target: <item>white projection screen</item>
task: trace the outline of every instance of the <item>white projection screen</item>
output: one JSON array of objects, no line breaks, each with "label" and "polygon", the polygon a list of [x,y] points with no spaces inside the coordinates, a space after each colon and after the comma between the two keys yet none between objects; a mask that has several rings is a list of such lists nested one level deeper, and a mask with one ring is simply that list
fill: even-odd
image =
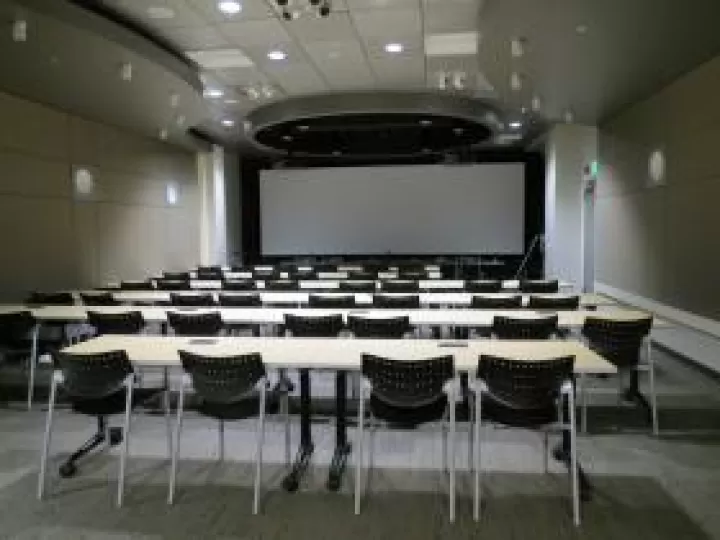
[{"label": "white projection screen", "polygon": [[521,254],[524,246],[524,163],[496,163],[491,164],[355,167],[263,170],[260,177],[261,240],[263,255],[405,254]]}]

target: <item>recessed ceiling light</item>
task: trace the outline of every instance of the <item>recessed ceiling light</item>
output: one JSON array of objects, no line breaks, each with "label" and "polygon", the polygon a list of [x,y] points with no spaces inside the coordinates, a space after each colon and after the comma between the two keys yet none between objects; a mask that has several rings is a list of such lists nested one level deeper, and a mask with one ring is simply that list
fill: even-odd
[{"label": "recessed ceiling light", "polygon": [[419,122],[420,125],[424,127],[427,127],[432,125],[432,120],[426,119],[421,119]]},{"label": "recessed ceiling light", "polygon": [[218,9],[223,13],[227,15],[234,15],[238,13],[242,10],[242,6],[240,2],[235,0],[222,0],[218,2]]},{"label": "recessed ceiling light", "polygon": [[337,59],[341,57],[341,53],[337,51],[330,51],[327,55],[329,59]]},{"label": "recessed ceiling light", "polygon": [[226,49],[219,49],[192,51],[185,51],[185,55],[202,67],[206,69],[218,69],[237,68],[252,67],[254,64],[240,49],[232,48]]},{"label": "recessed ceiling light", "polygon": [[168,130],[166,129],[160,129],[159,132],[159,138],[164,141],[165,140],[167,140],[168,136]]},{"label": "recessed ceiling light", "polygon": [[401,53],[404,49],[403,45],[400,43],[389,43],[384,46],[386,52],[393,54]]},{"label": "recessed ceiling light", "polygon": [[460,127],[457,127],[453,129],[453,133],[458,136],[462,135],[464,133],[464,129]]},{"label": "recessed ceiling light", "polygon": [[440,34],[432,34],[425,37],[425,52],[426,56],[458,56],[473,55],[477,54],[479,37],[479,33],[476,30],[471,32],[446,33]]},{"label": "recessed ceiling light", "polygon": [[309,131],[310,127],[307,125],[298,125],[297,128],[298,131],[305,132]]},{"label": "recessed ceiling light", "polygon": [[272,50],[267,53],[267,57],[272,60],[281,61],[286,59],[287,55],[284,51],[280,50]]},{"label": "recessed ceiling light", "polygon": [[517,91],[521,90],[522,86],[522,79],[520,74],[514,71],[511,75],[510,82],[510,86],[513,91]]},{"label": "recessed ceiling light", "polygon": [[508,124],[510,128],[516,130],[522,128],[522,122],[518,121],[512,121]]},{"label": "recessed ceiling light", "polygon": [[224,102],[225,104],[230,105],[235,105],[239,103],[240,102],[236,99],[232,98],[228,99],[225,99]]},{"label": "recessed ceiling light", "polygon": [[511,40],[511,54],[513,58],[520,58],[524,56],[525,50],[525,38],[515,38]]},{"label": "recessed ceiling light", "polygon": [[289,135],[284,135],[283,137],[282,135],[282,140],[286,142],[291,142],[293,139],[293,137]]},{"label": "recessed ceiling light", "polygon": [[168,7],[162,6],[148,6],[147,11],[149,18],[157,20],[165,20],[174,18],[175,14],[174,10]]},{"label": "recessed ceiling light", "polygon": [[229,119],[223,119],[221,122],[221,124],[225,127],[232,127],[236,124],[235,123],[233,120]]},{"label": "recessed ceiling light", "polygon": [[575,29],[576,33],[579,35],[585,35],[588,33],[589,29],[587,25],[583,24],[578,24]]},{"label": "recessed ceiling light", "polygon": [[222,90],[214,88],[207,88],[204,93],[205,97],[213,99],[217,99],[222,97],[225,94]]}]

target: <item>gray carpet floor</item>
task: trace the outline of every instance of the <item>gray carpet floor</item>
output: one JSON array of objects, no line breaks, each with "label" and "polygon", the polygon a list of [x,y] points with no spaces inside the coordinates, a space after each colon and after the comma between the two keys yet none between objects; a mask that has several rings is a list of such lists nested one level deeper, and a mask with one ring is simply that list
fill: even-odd
[{"label": "gray carpet floor", "polygon": [[[472,522],[470,474],[467,470],[467,429],[462,425],[458,434],[458,520],[452,525],[447,520],[447,478],[441,469],[441,441],[437,430],[378,432],[374,463],[360,517],[353,514],[353,468],[339,493],[328,493],[324,486],[333,443],[334,426],[320,421],[312,427],[317,447],[310,473],[298,493],[288,494],[280,488],[284,457],[281,425],[272,422],[267,430],[261,516],[251,514],[253,437],[254,424],[242,421],[227,428],[226,462],[217,462],[217,430],[213,422],[190,414],[185,423],[176,505],[167,506],[167,448],[163,418],[141,412],[134,419],[124,508],[115,508],[116,448],[82,461],[77,478],[60,479],[56,471],[59,461],[93,431],[88,419],[63,410],[57,416],[48,499],[36,501],[37,466],[44,419],[42,407],[27,413],[20,403],[9,403],[0,408],[0,539],[288,539],[301,540],[374,539],[587,539],[700,540],[720,538],[720,383],[671,356],[658,352],[662,436],[651,437],[645,417],[628,404],[618,403],[615,380],[596,381],[590,402],[589,433],[580,437],[581,460],[595,487],[593,500],[583,505],[583,525],[577,530],[571,523],[568,473],[551,460],[549,473],[545,475],[542,439],[538,433],[494,428],[486,430],[483,454],[485,500],[481,523]],[[297,445],[298,433],[294,425],[293,440]]]}]

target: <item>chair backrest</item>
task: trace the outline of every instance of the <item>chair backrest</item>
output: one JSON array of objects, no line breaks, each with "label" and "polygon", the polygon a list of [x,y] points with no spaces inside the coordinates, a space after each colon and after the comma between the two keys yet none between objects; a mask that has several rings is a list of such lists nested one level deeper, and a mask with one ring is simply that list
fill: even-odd
[{"label": "chair backrest", "polygon": [[401,339],[411,328],[408,316],[381,318],[371,318],[349,315],[347,319],[347,328],[358,338]]},{"label": "chair backrest", "polygon": [[473,296],[471,300],[471,309],[516,309],[522,307],[522,296],[518,295],[502,296]]},{"label": "chair backrest", "polygon": [[19,312],[4,313],[0,314],[0,345],[12,347],[18,345],[29,343],[30,333],[35,326],[36,322],[31,312],[27,311],[17,311]]},{"label": "chair backrest", "polygon": [[410,294],[406,295],[391,295],[375,294],[373,297],[373,307],[384,309],[416,309],[420,307],[419,295],[414,295]]},{"label": "chair backrest", "polygon": [[134,280],[130,280],[126,281],[122,281],[120,289],[125,290],[152,290],[155,288],[151,280],[142,280],[138,281]]},{"label": "chair backrest", "polygon": [[189,272],[163,272],[163,279],[170,280],[189,281],[191,277]]},{"label": "chair backrest", "polygon": [[253,391],[258,382],[267,374],[260,353],[253,353],[233,356],[219,357],[206,356],[180,350],[179,354],[184,371],[191,377],[194,391],[199,397],[208,402],[219,404],[229,404],[239,401],[249,393]]},{"label": "chair backrest", "polygon": [[185,336],[217,336],[222,330],[224,326],[220,313],[216,311],[210,311],[212,312],[194,313],[167,312],[168,323],[173,329],[176,335]]},{"label": "chair backrest", "polygon": [[492,334],[496,337],[500,339],[531,340],[541,340],[548,339],[557,334],[558,328],[558,315],[539,318],[518,318],[502,316],[498,316],[494,317],[492,327]]},{"label": "chair backrest", "polygon": [[275,269],[259,269],[255,268],[253,271],[253,278],[261,280],[274,280],[280,278],[280,272]]},{"label": "chair backrest", "polygon": [[590,348],[617,366],[622,367],[630,367],[636,365],[639,361],[641,347],[644,339],[651,331],[653,319],[649,317],[633,320],[620,321],[595,317],[586,317],[581,333],[588,341]]},{"label": "chair backrest", "polygon": [[520,291],[526,293],[557,293],[559,290],[559,284],[558,280],[520,280]]},{"label": "chair backrest", "polygon": [[423,280],[428,278],[428,273],[424,270],[400,269],[399,274],[400,279],[409,280]]},{"label": "chair backrest", "polygon": [[[366,270],[352,270],[347,272],[348,276],[348,279],[355,280],[373,281],[376,277],[376,273],[371,272]],[[373,285],[374,288],[374,282]]]},{"label": "chair backrest", "polygon": [[346,309],[352,309],[356,307],[356,303],[355,296],[351,294],[347,295],[327,295],[309,294],[309,307],[314,308]]},{"label": "chair backrest", "polygon": [[388,280],[381,282],[381,290],[385,292],[416,292],[420,289],[417,281],[411,280]]},{"label": "chair backrest", "polygon": [[343,319],[342,315],[307,316],[303,315],[284,314],[284,318],[285,328],[290,331],[293,337],[337,337],[344,327]]},{"label": "chair backrest", "polygon": [[213,295],[209,293],[170,293],[171,305],[175,306],[196,307],[210,307],[215,305],[215,301]]},{"label": "chair backrest", "polygon": [[227,307],[260,307],[263,305],[260,295],[256,293],[238,293],[222,294],[222,293],[218,295],[218,302],[220,306]]},{"label": "chair backrest", "polygon": [[190,290],[190,280],[166,279],[156,279],[156,285],[158,290]]},{"label": "chair backrest", "polygon": [[363,281],[339,281],[339,290],[343,291],[362,292],[374,292],[376,289],[375,281],[369,280]]},{"label": "chair backrest", "polygon": [[219,280],[223,279],[223,274],[221,266],[199,266],[197,269],[197,278],[203,280]]},{"label": "chair backrest", "polygon": [[296,268],[288,272],[289,279],[298,280],[311,280],[316,278],[316,271],[311,268],[306,268],[300,269]]},{"label": "chair backrest", "polygon": [[576,295],[570,296],[559,296],[555,297],[530,295],[528,305],[529,309],[548,310],[577,310],[580,306],[580,297]]},{"label": "chair backrest", "polygon": [[88,323],[95,328],[98,335],[113,334],[136,334],[141,332],[146,324],[140,311],[131,311],[120,313],[104,313],[89,311],[87,313]]},{"label": "chair backrest", "polygon": [[48,305],[63,306],[74,305],[75,301],[71,292],[32,292],[26,300],[26,304],[31,305]]},{"label": "chair backrest", "polygon": [[296,281],[287,279],[280,279],[276,280],[269,280],[265,281],[265,289],[278,291],[282,290],[287,291],[293,291],[298,289],[298,284]]},{"label": "chair backrest", "polygon": [[256,289],[256,284],[254,280],[248,279],[225,279],[222,283],[222,289],[226,290],[239,291],[253,290]]},{"label": "chair backrest", "polygon": [[472,293],[497,293],[502,291],[502,282],[499,280],[470,280],[465,283],[465,291]]},{"label": "chair backrest", "polygon": [[79,354],[59,352],[56,356],[56,360],[63,374],[63,391],[73,399],[89,400],[106,398],[121,390],[126,377],[134,371],[125,350],[113,350],[100,353],[84,354]]},{"label": "chair backrest", "polygon": [[556,400],[565,381],[572,379],[575,356],[567,356],[544,360],[521,360],[511,359],[490,355],[480,355],[476,376],[484,381],[490,394],[508,407],[519,411],[523,410],[541,410],[554,409]]},{"label": "chair backrest", "polygon": [[79,293],[83,304],[87,306],[115,306],[122,304],[117,300],[116,300],[112,294],[108,292],[96,292],[92,293]]},{"label": "chair backrest", "polygon": [[443,394],[445,384],[454,377],[454,360],[452,355],[420,360],[395,360],[369,354],[362,354],[362,373],[372,385],[373,396],[383,402],[393,406],[410,408],[421,407],[437,401]]}]

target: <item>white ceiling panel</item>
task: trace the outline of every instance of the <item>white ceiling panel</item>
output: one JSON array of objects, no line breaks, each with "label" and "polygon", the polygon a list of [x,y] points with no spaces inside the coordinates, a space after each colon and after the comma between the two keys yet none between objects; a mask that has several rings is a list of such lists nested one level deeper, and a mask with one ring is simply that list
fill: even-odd
[{"label": "white ceiling panel", "polygon": [[420,11],[416,9],[375,9],[351,12],[352,19],[361,38],[367,42],[380,40],[390,42],[400,41],[404,38],[409,37],[419,40],[422,32]]},{"label": "white ceiling panel", "polygon": [[286,93],[294,95],[305,94],[320,93],[327,90],[327,85],[310,64],[285,64],[274,67],[272,70],[266,70],[271,79],[281,86]]},{"label": "white ceiling panel", "polygon": [[352,10],[379,9],[386,9],[409,8],[419,9],[420,4],[419,0],[347,0],[348,7]]},{"label": "white ceiling panel", "polygon": [[[286,42],[284,43],[270,43],[269,46],[260,45],[243,47],[243,49],[247,56],[263,71],[270,71],[276,69],[282,69],[283,66],[290,64],[304,63],[308,60],[303,50],[296,46],[294,42]],[[287,57],[283,60],[272,60],[267,56],[270,51],[282,51]]]},{"label": "white ceiling panel", "polygon": [[103,3],[108,6],[130,16],[146,25],[160,29],[200,26],[207,24],[198,12],[187,5],[184,0],[153,0],[152,2],[135,0],[104,0]]},{"label": "white ceiling panel", "polygon": [[355,89],[372,87],[374,83],[374,77],[369,67],[364,51],[358,41],[347,41],[307,43],[305,47],[306,52],[317,68],[322,74],[330,86],[334,89],[350,88]]},{"label": "white ceiling panel", "polygon": [[246,67],[242,68],[219,69],[214,71],[215,76],[224,83],[234,86],[256,84],[260,81],[264,82],[265,76],[254,67]]},{"label": "white ceiling panel", "polygon": [[225,35],[227,39],[241,47],[255,47],[270,48],[281,44],[290,43],[292,39],[281,22],[276,19],[224,23],[219,25],[220,32]]},{"label": "white ceiling panel", "polygon": [[380,59],[371,59],[371,67],[376,77],[378,87],[383,88],[411,89],[425,87],[426,83],[425,70],[425,59],[421,56],[409,56],[399,57]]},{"label": "white ceiling panel", "polygon": [[459,2],[454,4],[446,0],[445,2],[433,2],[426,5],[423,20],[425,33],[442,33],[472,31],[477,29],[479,16],[478,7],[475,2]]},{"label": "white ceiling panel", "polygon": [[304,17],[286,24],[287,30],[302,42],[328,41],[357,39],[357,35],[350,18],[347,12],[334,12],[330,16],[325,18],[311,17]]},{"label": "white ceiling panel", "polygon": [[217,0],[185,0],[189,6],[193,8],[209,21],[218,23],[235,22],[240,22],[249,20],[266,19],[273,17],[273,11],[264,0],[241,0],[242,9],[240,13],[233,15],[228,15],[219,11]]},{"label": "white ceiling panel", "polygon": [[228,47],[229,43],[227,39],[219,33],[217,27],[208,25],[196,27],[167,29],[164,33],[165,36],[182,50],[205,50]]}]

